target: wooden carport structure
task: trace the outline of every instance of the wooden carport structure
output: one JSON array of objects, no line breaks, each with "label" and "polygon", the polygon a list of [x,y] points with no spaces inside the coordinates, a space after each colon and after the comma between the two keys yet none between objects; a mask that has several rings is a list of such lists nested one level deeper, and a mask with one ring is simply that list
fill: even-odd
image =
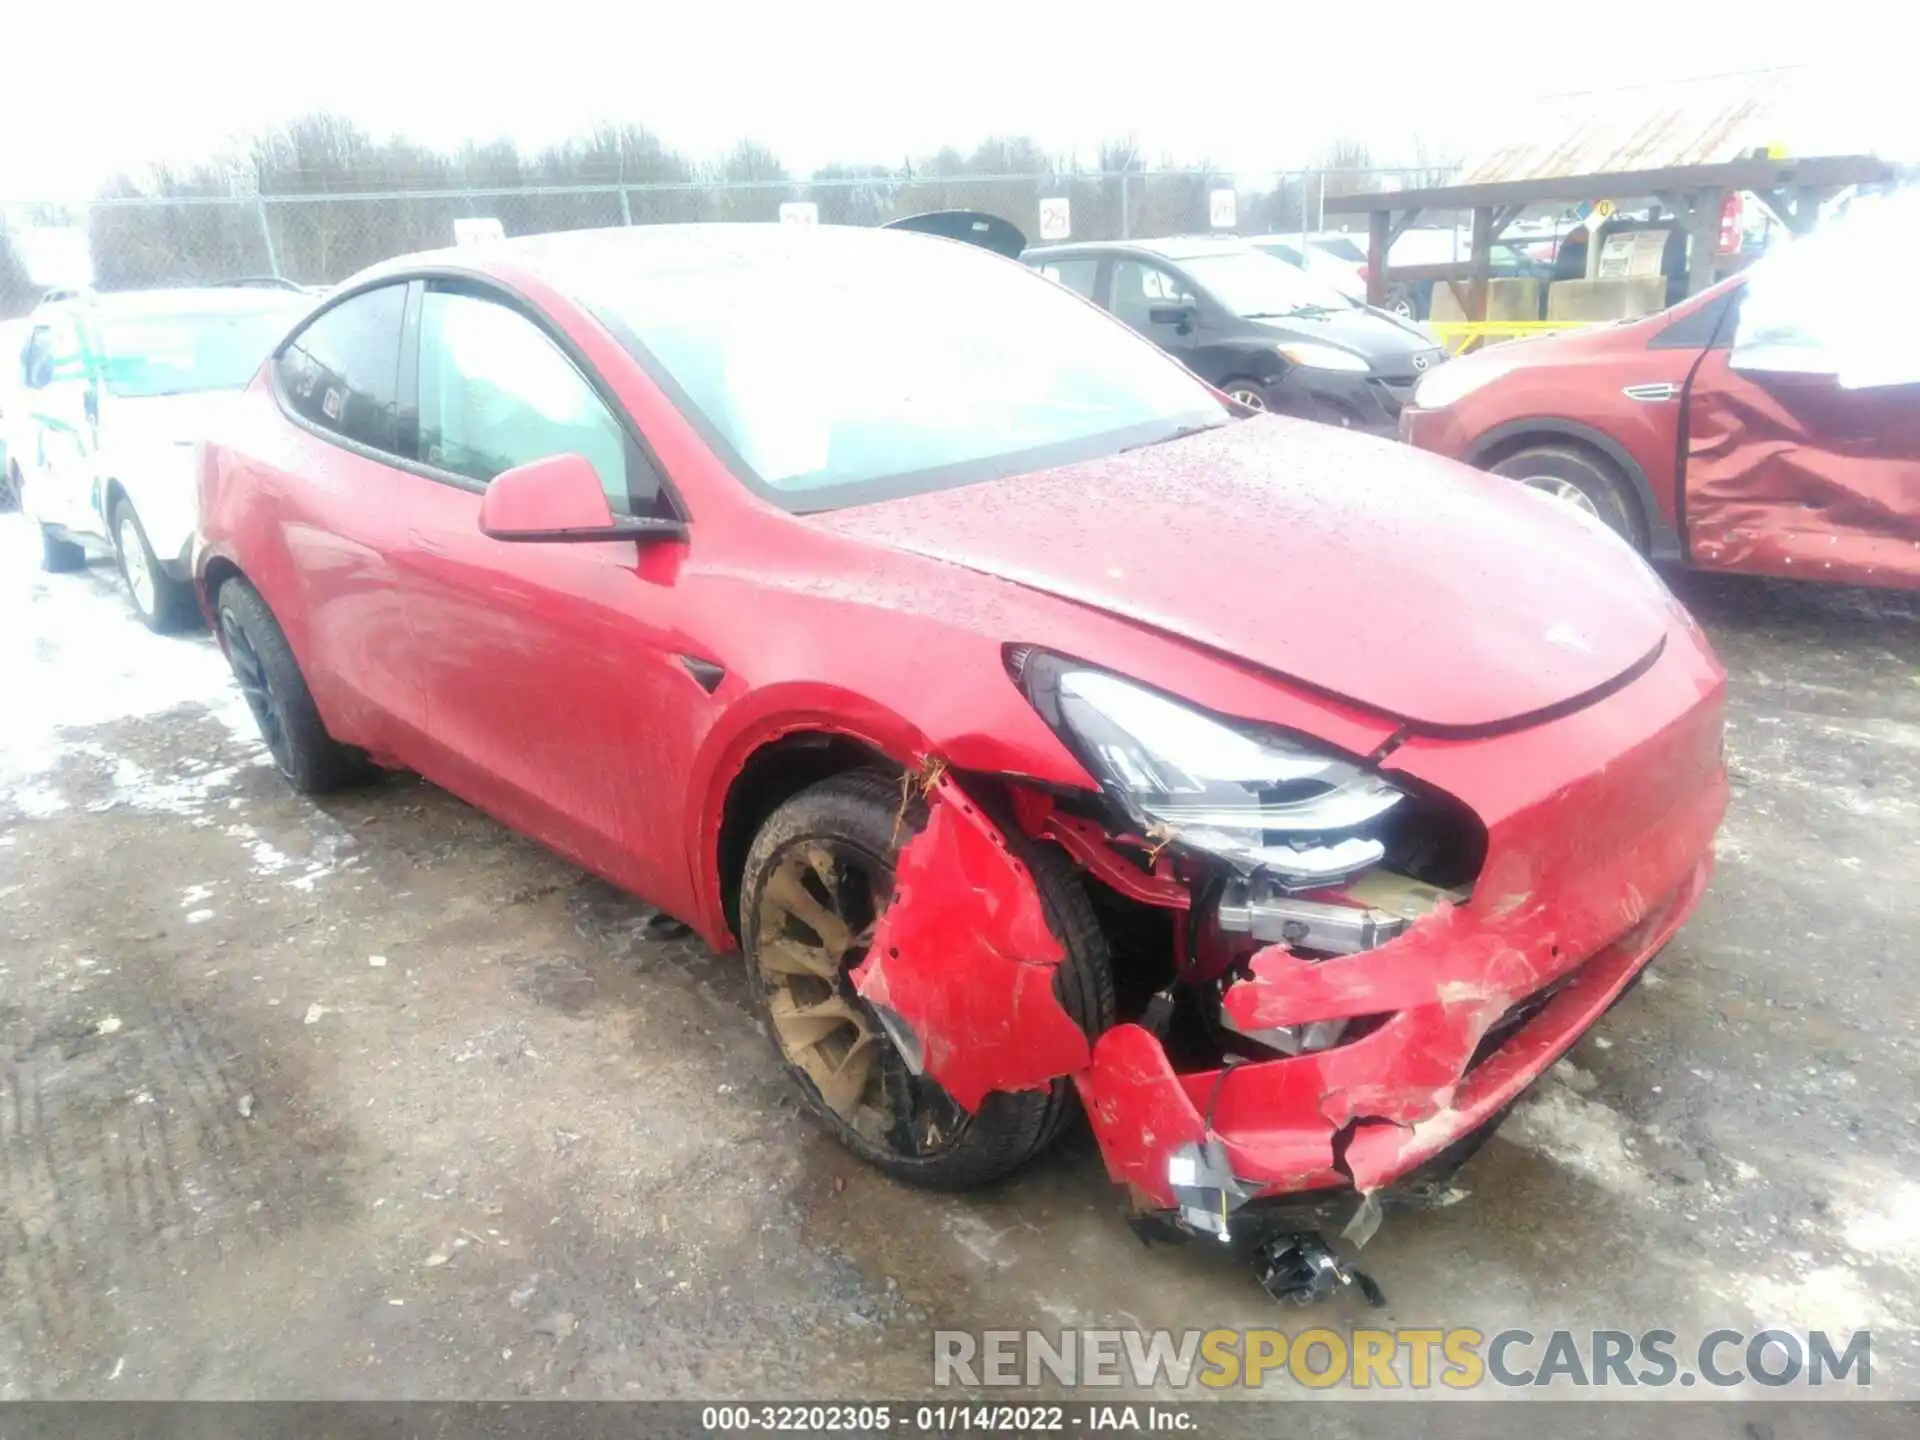
[{"label": "wooden carport structure", "polygon": [[[1421,189],[1327,197],[1325,215],[1367,215],[1369,224],[1367,286],[1369,304],[1383,305],[1392,282],[1430,280],[1451,285],[1468,320],[1485,321],[1492,245],[1527,208],[1540,204],[1653,199],[1681,219],[1690,236],[1688,294],[1712,282],[1718,221],[1726,194],[1749,191],[1762,199],[1780,220],[1798,233],[1813,227],[1821,204],[1846,187],[1887,183],[1897,177],[1895,166],[1873,156],[1853,155],[1789,159],[1751,158],[1641,170],[1491,181]],[[1451,263],[1387,268],[1391,246],[1425,212],[1466,210],[1473,215],[1468,259]]]}]

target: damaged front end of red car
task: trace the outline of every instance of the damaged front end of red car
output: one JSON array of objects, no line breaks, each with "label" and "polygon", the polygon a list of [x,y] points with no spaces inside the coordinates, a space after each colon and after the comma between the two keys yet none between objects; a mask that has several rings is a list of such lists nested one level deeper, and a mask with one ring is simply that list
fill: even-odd
[{"label": "damaged front end of red car", "polygon": [[[1008,650],[1010,675],[1102,785],[1098,793],[1047,788],[1006,776],[954,775],[934,756],[920,778],[929,821],[900,851],[896,890],[853,981],[916,1072],[931,1076],[971,1114],[992,1091],[1039,1089],[1072,1078],[1112,1178],[1127,1189],[1144,1232],[1254,1239],[1262,1281],[1280,1298],[1308,1301],[1364,1281],[1317,1238],[1331,1227],[1364,1244],[1385,1203],[1435,1203],[1453,1172],[1517,1098],[1620,996],[1680,925],[1704,890],[1725,798],[1720,672],[1702,646],[1668,646],[1604,695],[1487,735],[1444,735],[1403,726],[1371,756],[1345,756],[1310,738],[1211,715],[1129,680],[1024,646]],[[1090,1036],[1066,1013],[1053,982],[1065,952],[1045,917],[1024,852],[1056,845],[1079,867],[1113,957],[1116,1023]]]}]

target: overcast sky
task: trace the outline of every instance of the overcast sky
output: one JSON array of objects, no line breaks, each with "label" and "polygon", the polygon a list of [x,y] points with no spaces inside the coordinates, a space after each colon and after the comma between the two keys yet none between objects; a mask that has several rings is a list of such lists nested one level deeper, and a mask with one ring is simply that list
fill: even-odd
[{"label": "overcast sky", "polygon": [[[1618,4],[1275,3],[1214,8],[969,0],[961,5],[843,2],[622,5],[616,0],[473,0],[459,5],[388,0],[321,0],[281,7],[207,0],[85,5],[12,0],[1,23],[0,199],[81,198],[112,170],[201,157],[244,133],[314,108],[335,110],[374,130],[443,145],[502,136],[533,147],[603,121],[643,123],[698,159],[716,155],[744,136],[772,145],[798,173],[835,159],[892,163],[995,133],[1026,134],[1089,158],[1101,137],[1136,134],[1149,154],[1252,172],[1308,163],[1336,136],[1364,139],[1380,161],[1412,161],[1420,138],[1430,154],[1469,154],[1527,128],[1543,95],[1806,62],[1848,63],[1884,25],[1852,0],[1781,9],[1777,25],[1766,5]],[[1913,124],[1911,64],[1899,90],[1873,83],[1842,87],[1860,131]]]}]

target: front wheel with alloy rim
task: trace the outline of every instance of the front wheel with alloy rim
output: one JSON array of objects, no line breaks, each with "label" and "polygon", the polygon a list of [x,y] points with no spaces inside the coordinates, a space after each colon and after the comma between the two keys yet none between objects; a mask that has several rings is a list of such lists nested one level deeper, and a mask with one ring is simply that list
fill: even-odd
[{"label": "front wheel with alloy rim", "polygon": [[[901,822],[901,782],[874,769],[825,779],[782,804],[764,823],[746,859],[740,894],[740,930],[748,977],[774,1045],[806,1107],[850,1150],[895,1177],[930,1188],[965,1190],[1010,1174],[1049,1146],[1073,1113],[1074,1090],[1064,1077],[1044,1091],[992,1092],[970,1116],[930,1076],[916,1075],[850,978],[870,946],[875,924],[891,900],[897,847],[925,824],[925,805],[914,799]],[[1111,1023],[1114,1003],[1109,952],[1084,890],[1065,858],[1048,846],[1022,848],[1050,926],[1067,954],[1055,972],[1055,995],[1091,1039]]]},{"label": "front wheel with alloy rim", "polygon": [[190,585],[167,574],[154,553],[131,503],[123,498],[113,506],[112,527],[117,563],[137,612],[150,630],[164,634],[185,630],[198,621],[197,603]]},{"label": "front wheel with alloy rim", "polygon": [[1611,462],[1582,449],[1565,446],[1535,445],[1504,457],[1491,466],[1492,472],[1514,480],[1537,492],[1603,523],[1643,552],[1647,549],[1644,519],[1624,480]]},{"label": "front wheel with alloy rim", "polygon": [[1222,383],[1221,389],[1229,398],[1251,409],[1264,411],[1268,409],[1265,388],[1257,382],[1246,378],[1231,378]]},{"label": "front wheel with alloy rim", "polygon": [[258,592],[244,579],[232,578],[219,587],[216,606],[221,639],[236,678],[276,766],[296,789],[309,795],[334,790],[363,777],[368,768],[359,752],[337,742],[327,732],[283,632]]}]

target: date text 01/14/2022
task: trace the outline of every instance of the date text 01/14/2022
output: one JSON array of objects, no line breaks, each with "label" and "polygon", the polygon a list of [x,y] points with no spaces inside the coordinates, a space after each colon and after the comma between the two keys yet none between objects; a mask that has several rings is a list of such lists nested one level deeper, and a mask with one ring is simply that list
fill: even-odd
[{"label": "date text 01/14/2022", "polygon": [[858,1434],[979,1432],[1012,1434],[1127,1431],[1178,1433],[1192,1432],[1198,1427],[1191,1411],[1179,1406],[1118,1404],[886,1404],[826,1403],[705,1406],[701,1413],[701,1429],[718,1433],[789,1432]]}]

